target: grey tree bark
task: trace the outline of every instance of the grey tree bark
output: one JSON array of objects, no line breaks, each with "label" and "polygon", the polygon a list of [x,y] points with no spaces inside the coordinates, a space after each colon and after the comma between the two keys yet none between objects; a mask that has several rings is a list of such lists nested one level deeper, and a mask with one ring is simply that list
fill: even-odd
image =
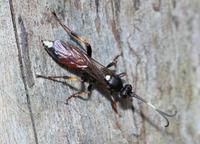
[{"label": "grey tree bark", "polygon": [[[200,43],[200,0],[194,0],[189,1],[181,0],[152,0],[148,1],[142,0],[130,0],[124,1],[116,0],[96,1],[72,0],[60,0],[56,1],[50,0],[33,1],[15,0],[1,0],[0,3],[0,143],[4,144],[26,144],[30,143],[43,144],[61,144],[65,143],[70,144],[84,143],[112,144],[145,143],[149,144],[162,143],[171,143],[178,144],[199,143],[200,139],[199,106],[200,108],[200,51],[199,47]],[[72,74],[58,66],[48,55],[43,48],[41,41],[45,39],[50,40],[61,39],[71,41],[63,30],[50,15],[51,10],[56,11],[59,16],[68,26],[81,35],[87,37],[93,48],[93,57],[100,62],[105,65],[109,63],[115,55],[122,53],[122,57],[119,60],[117,70],[119,72],[126,72],[128,76],[123,79],[128,83],[132,84],[137,94],[157,105],[160,109],[167,110],[173,110],[175,105],[178,112],[176,116],[170,119],[170,127],[164,128],[165,121],[154,111],[136,100],[133,101],[134,111],[129,108],[124,108],[118,105],[118,109],[121,117],[117,118],[111,107],[110,102],[105,96],[94,90],[90,101],[85,101],[78,99],[72,99],[68,106],[63,103],[67,97],[77,91],[63,84],[36,78],[35,74],[52,75],[57,75]],[[66,82],[78,88],[80,83],[71,81]]]}]

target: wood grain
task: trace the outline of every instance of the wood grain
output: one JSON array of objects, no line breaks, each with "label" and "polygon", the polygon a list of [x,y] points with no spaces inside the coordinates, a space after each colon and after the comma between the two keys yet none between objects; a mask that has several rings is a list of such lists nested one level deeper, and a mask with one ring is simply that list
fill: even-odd
[{"label": "wood grain", "polygon": [[[199,130],[200,82],[200,53],[199,49],[200,41],[200,4],[199,0],[186,1],[182,0],[179,1],[173,0],[166,1],[156,0],[147,1],[143,0],[128,0],[123,2],[119,0],[96,1],[72,0],[46,1],[0,0],[0,7],[0,83],[0,143],[12,144],[15,143],[25,144],[29,143],[44,144],[64,144],[62,143],[73,144],[81,143],[86,144],[101,143],[112,144],[145,143],[149,144],[162,143],[186,144],[199,142]],[[68,84],[80,89],[80,83],[67,80],[67,84],[57,83],[43,79],[37,79],[35,74],[50,75],[74,75],[60,67],[48,56],[43,47],[40,40],[51,40],[60,39],[72,42],[63,30],[50,15],[50,10],[54,10],[67,25],[76,32],[88,39],[92,46],[93,50],[93,57],[105,65],[109,63],[116,55],[122,53],[118,63],[117,72],[127,72],[127,77],[123,78],[126,82],[132,84],[137,94],[157,105],[160,109],[172,111],[176,108],[178,111],[177,117],[170,118],[170,127],[164,128],[165,121],[156,113],[151,109],[136,100],[133,101],[134,109],[127,108],[119,104],[118,107],[121,117],[117,118],[111,107],[110,102],[105,96],[96,90],[93,91],[91,99],[87,101],[76,99],[71,100],[68,106],[64,104],[65,98],[77,91],[68,86]]]}]

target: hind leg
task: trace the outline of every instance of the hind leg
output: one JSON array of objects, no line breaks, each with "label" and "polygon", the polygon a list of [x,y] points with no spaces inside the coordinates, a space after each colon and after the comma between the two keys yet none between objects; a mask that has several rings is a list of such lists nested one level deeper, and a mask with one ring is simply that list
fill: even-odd
[{"label": "hind leg", "polygon": [[85,46],[87,50],[87,54],[90,58],[92,55],[92,50],[91,46],[87,40],[74,32],[73,31],[69,29],[70,28],[66,26],[58,17],[55,12],[52,12],[52,14],[58,22],[68,34],[69,36],[80,44],[86,45]]}]

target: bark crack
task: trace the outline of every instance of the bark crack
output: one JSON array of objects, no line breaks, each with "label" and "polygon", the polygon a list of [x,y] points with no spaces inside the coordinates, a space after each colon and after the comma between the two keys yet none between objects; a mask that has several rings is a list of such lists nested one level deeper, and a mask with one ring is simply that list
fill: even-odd
[{"label": "bark crack", "polygon": [[27,104],[30,115],[31,120],[32,124],[33,131],[35,140],[35,143],[38,144],[37,132],[36,131],[35,123],[32,110],[31,105],[29,93],[26,80],[25,75],[24,67],[25,67],[23,62],[22,51],[20,47],[18,35],[16,22],[15,19],[16,15],[14,11],[13,1],[11,0],[9,0],[10,9],[11,15],[13,26],[14,31],[15,35],[16,43],[18,51],[18,58],[20,66],[21,75],[23,83],[25,90],[27,100]]}]

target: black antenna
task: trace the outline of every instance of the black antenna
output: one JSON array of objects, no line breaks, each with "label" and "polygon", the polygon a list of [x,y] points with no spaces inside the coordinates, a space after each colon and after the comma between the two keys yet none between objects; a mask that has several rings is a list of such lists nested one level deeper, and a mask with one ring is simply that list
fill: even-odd
[{"label": "black antenna", "polygon": [[177,109],[173,114],[169,114],[162,111],[158,109],[151,103],[146,101],[146,100],[132,92],[131,92],[129,96],[132,97],[136,97],[134,98],[138,99],[146,104],[152,108],[157,112],[166,120],[167,124],[164,126],[167,127],[169,126],[169,121],[167,117],[174,117],[177,113]]}]

